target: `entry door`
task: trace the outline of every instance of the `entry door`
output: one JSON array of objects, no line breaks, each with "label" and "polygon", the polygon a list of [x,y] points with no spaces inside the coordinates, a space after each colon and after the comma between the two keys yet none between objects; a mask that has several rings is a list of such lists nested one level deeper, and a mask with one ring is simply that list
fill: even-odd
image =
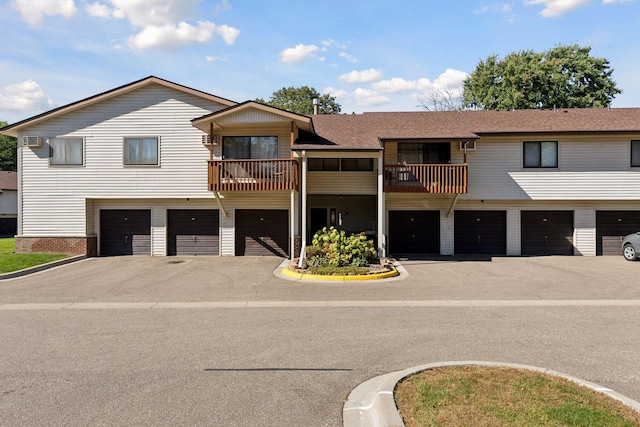
[{"label": "entry door", "polygon": [[522,255],[574,255],[573,237],[574,223],[574,211],[521,211],[521,251]]},{"label": "entry door", "polygon": [[309,239],[309,243],[316,232],[320,230],[324,227],[328,227],[328,212],[327,208],[310,208],[310,216]]},{"label": "entry door", "polygon": [[274,256],[287,257],[289,252],[289,235],[288,210],[243,210],[235,210],[235,252],[236,256],[250,255],[265,256]]},{"label": "entry door", "polygon": [[100,210],[100,254],[104,256],[117,255],[151,255],[151,210],[131,210]]}]

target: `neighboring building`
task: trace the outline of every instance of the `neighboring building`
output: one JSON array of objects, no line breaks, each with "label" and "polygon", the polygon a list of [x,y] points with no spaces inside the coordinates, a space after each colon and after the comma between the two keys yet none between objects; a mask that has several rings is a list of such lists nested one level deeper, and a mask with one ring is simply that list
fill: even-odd
[{"label": "neighboring building", "polygon": [[365,232],[375,238],[382,254],[596,255],[619,252],[620,236],[640,229],[640,108],[608,109],[377,113],[303,116],[253,102],[237,103],[154,77],[147,78],[8,126],[0,132],[19,138],[19,215],[17,251],[58,251],[96,255],[146,254],[267,255],[294,256],[316,230],[329,225],[352,232]]},{"label": "neighboring building", "polygon": [[17,232],[17,214],[18,210],[17,183],[17,173],[10,171],[0,171],[0,236],[14,236]]}]

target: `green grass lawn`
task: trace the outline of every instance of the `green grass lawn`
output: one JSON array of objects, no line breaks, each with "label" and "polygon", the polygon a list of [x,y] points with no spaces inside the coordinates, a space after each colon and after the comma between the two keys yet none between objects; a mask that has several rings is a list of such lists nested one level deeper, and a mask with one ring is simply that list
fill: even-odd
[{"label": "green grass lawn", "polygon": [[538,372],[508,368],[492,368],[463,366],[428,370],[409,377],[398,384],[395,393],[396,402],[407,427],[442,426],[500,426],[537,427],[544,426],[635,427],[640,426],[640,414],[611,397],[574,383],[566,379]]},{"label": "green grass lawn", "polygon": [[69,257],[69,255],[61,254],[43,254],[39,253],[19,254],[15,253],[15,238],[0,238],[0,274],[16,271],[26,268],[35,266],[61,259]]}]

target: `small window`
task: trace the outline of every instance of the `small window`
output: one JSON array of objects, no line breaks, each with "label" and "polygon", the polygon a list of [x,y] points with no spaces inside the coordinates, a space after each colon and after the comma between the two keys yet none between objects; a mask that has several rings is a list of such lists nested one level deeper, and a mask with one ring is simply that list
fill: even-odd
[{"label": "small window", "polygon": [[373,159],[369,158],[342,158],[341,161],[341,171],[373,171]]},{"label": "small window", "polygon": [[50,165],[83,165],[84,152],[83,147],[83,138],[53,138],[49,141],[50,149]]},{"label": "small window", "polygon": [[124,165],[158,165],[158,137],[133,137],[124,139]]},{"label": "small window", "polygon": [[373,171],[373,158],[310,158],[308,161],[308,171]]},{"label": "small window", "polygon": [[558,168],[558,145],[557,141],[525,141],[523,147],[523,153],[524,159],[523,163],[525,168]]},{"label": "small window", "polygon": [[308,158],[308,171],[340,171],[340,158]]},{"label": "small window", "polygon": [[632,140],[631,143],[631,166],[634,167],[640,167],[640,140]]}]

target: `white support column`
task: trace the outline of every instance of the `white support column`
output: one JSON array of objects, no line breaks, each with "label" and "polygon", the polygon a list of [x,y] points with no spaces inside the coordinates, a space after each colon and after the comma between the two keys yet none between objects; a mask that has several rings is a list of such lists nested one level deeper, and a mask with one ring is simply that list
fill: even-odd
[{"label": "white support column", "polygon": [[290,199],[290,224],[289,228],[290,238],[290,259],[293,260],[294,258],[295,241],[296,221],[295,221],[297,213],[295,207],[295,190],[291,190]]},{"label": "white support column", "polygon": [[302,154],[301,158],[302,162],[301,183],[301,241],[302,239],[301,246],[300,258],[297,266],[302,267],[302,261],[305,256],[307,227],[307,163],[306,152],[302,150]]},{"label": "white support column", "polygon": [[383,152],[381,151],[378,155],[377,193],[378,198],[377,203],[377,239],[378,253],[380,257],[386,256],[386,239],[384,234],[386,218],[385,217],[385,204],[384,181],[384,171]]}]

